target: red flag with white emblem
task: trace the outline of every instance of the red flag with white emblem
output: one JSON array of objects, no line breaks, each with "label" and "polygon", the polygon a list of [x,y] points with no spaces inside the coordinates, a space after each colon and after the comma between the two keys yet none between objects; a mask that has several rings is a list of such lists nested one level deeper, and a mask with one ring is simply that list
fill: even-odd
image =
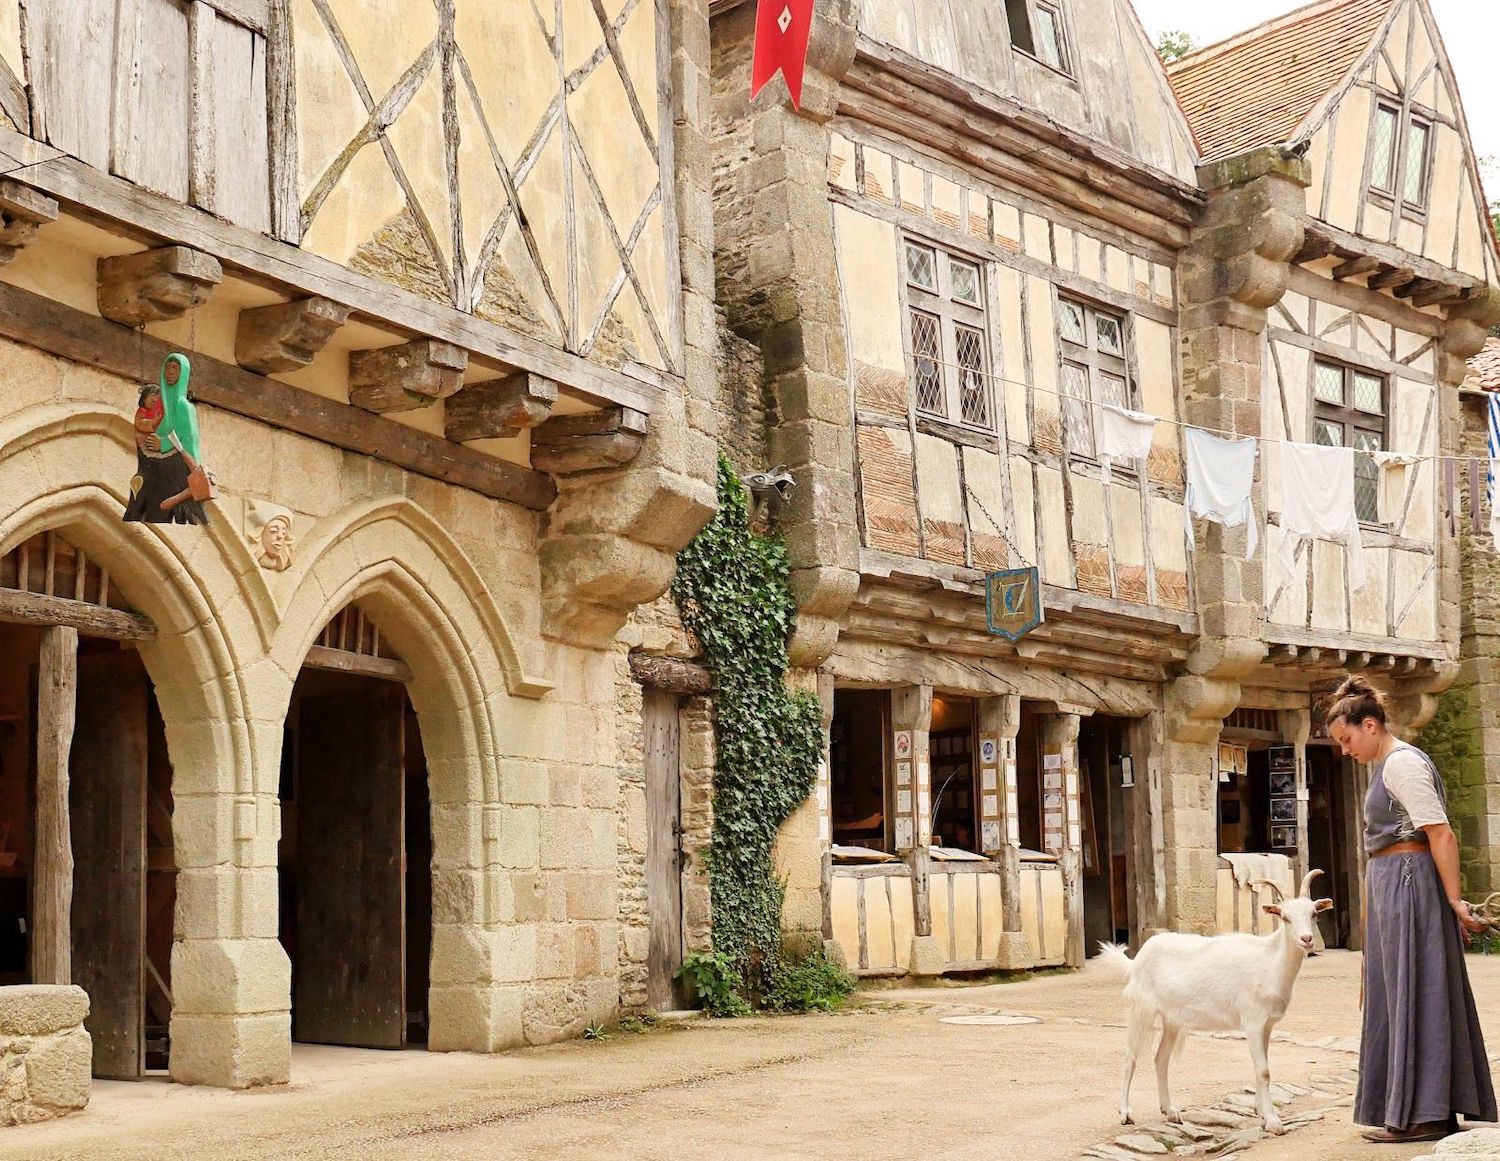
[{"label": "red flag with white emblem", "polygon": [[753,57],[751,99],[780,71],[784,74],[793,105],[799,109],[815,0],[758,0],[757,23]]}]

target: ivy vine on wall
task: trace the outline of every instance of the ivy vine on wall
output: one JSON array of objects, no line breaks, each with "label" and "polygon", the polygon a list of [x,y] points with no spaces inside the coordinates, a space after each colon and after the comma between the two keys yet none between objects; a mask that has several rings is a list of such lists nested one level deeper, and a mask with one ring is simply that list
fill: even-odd
[{"label": "ivy vine on wall", "polygon": [[698,639],[712,677],[717,757],[714,779],[714,819],[709,864],[715,952],[734,966],[747,992],[762,998],[770,989],[779,967],[784,886],[774,870],[773,851],[779,829],[814,789],[822,744],[822,713],[816,696],[786,688],[787,644],[797,612],[789,587],[787,555],[780,538],[756,534],[749,526],[749,496],[728,459],[721,452],[718,475],[719,510],[715,518],[679,556],[674,592],[686,628]]}]

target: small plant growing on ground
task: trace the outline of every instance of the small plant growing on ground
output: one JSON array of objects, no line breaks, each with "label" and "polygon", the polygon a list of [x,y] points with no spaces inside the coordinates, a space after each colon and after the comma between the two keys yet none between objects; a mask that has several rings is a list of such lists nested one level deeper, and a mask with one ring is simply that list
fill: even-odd
[{"label": "small plant growing on ground", "polygon": [[601,1042],[609,1039],[609,1034],[602,1022],[595,1021],[589,1024],[584,1031],[584,1040],[594,1042]]},{"label": "small plant growing on ground", "polygon": [[766,1008],[782,1012],[837,1011],[856,987],[853,977],[826,954],[822,947],[818,947],[799,957],[783,951],[779,968],[765,999]]},{"label": "small plant growing on ground", "polygon": [[629,1034],[640,1034],[651,1030],[661,1025],[661,1017],[655,1011],[648,1010],[623,1018],[619,1025],[619,1032]]},{"label": "small plant growing on ground", "polygon": [[733,962],[723,952],[694,952],[687,957],[676,975],[687,982],[707,1013],[716,1017],[736,1017],[750,1014],[752,1009],[741,993],[743,981]]}]

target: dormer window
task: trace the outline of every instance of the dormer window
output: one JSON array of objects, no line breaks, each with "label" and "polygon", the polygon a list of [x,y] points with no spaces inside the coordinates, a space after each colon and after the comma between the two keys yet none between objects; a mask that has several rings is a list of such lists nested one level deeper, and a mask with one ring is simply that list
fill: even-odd
[{"label": "dormer window", "polygon": [[1072,74],[1065,23],[1060,0],[1006,0],[1006,9],[1012,45],[1017,50],[1060,72]]}]

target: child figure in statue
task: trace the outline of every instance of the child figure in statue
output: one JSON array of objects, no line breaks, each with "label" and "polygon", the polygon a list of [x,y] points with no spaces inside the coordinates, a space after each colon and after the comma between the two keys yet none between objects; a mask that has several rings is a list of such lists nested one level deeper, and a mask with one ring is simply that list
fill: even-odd
[{"label": "child figure in statue", "polygon": [[123,517],[128,522],[203,524],[208,522],[203,501],[213,497],[211,478],[199,463],[199,437],[196,410],[186,394],[191,371],[187,357],[173,352],[163,363],[160,385],[149,385],[142,390],[134,422],[138,472],[131,483],[131,496]]}]

